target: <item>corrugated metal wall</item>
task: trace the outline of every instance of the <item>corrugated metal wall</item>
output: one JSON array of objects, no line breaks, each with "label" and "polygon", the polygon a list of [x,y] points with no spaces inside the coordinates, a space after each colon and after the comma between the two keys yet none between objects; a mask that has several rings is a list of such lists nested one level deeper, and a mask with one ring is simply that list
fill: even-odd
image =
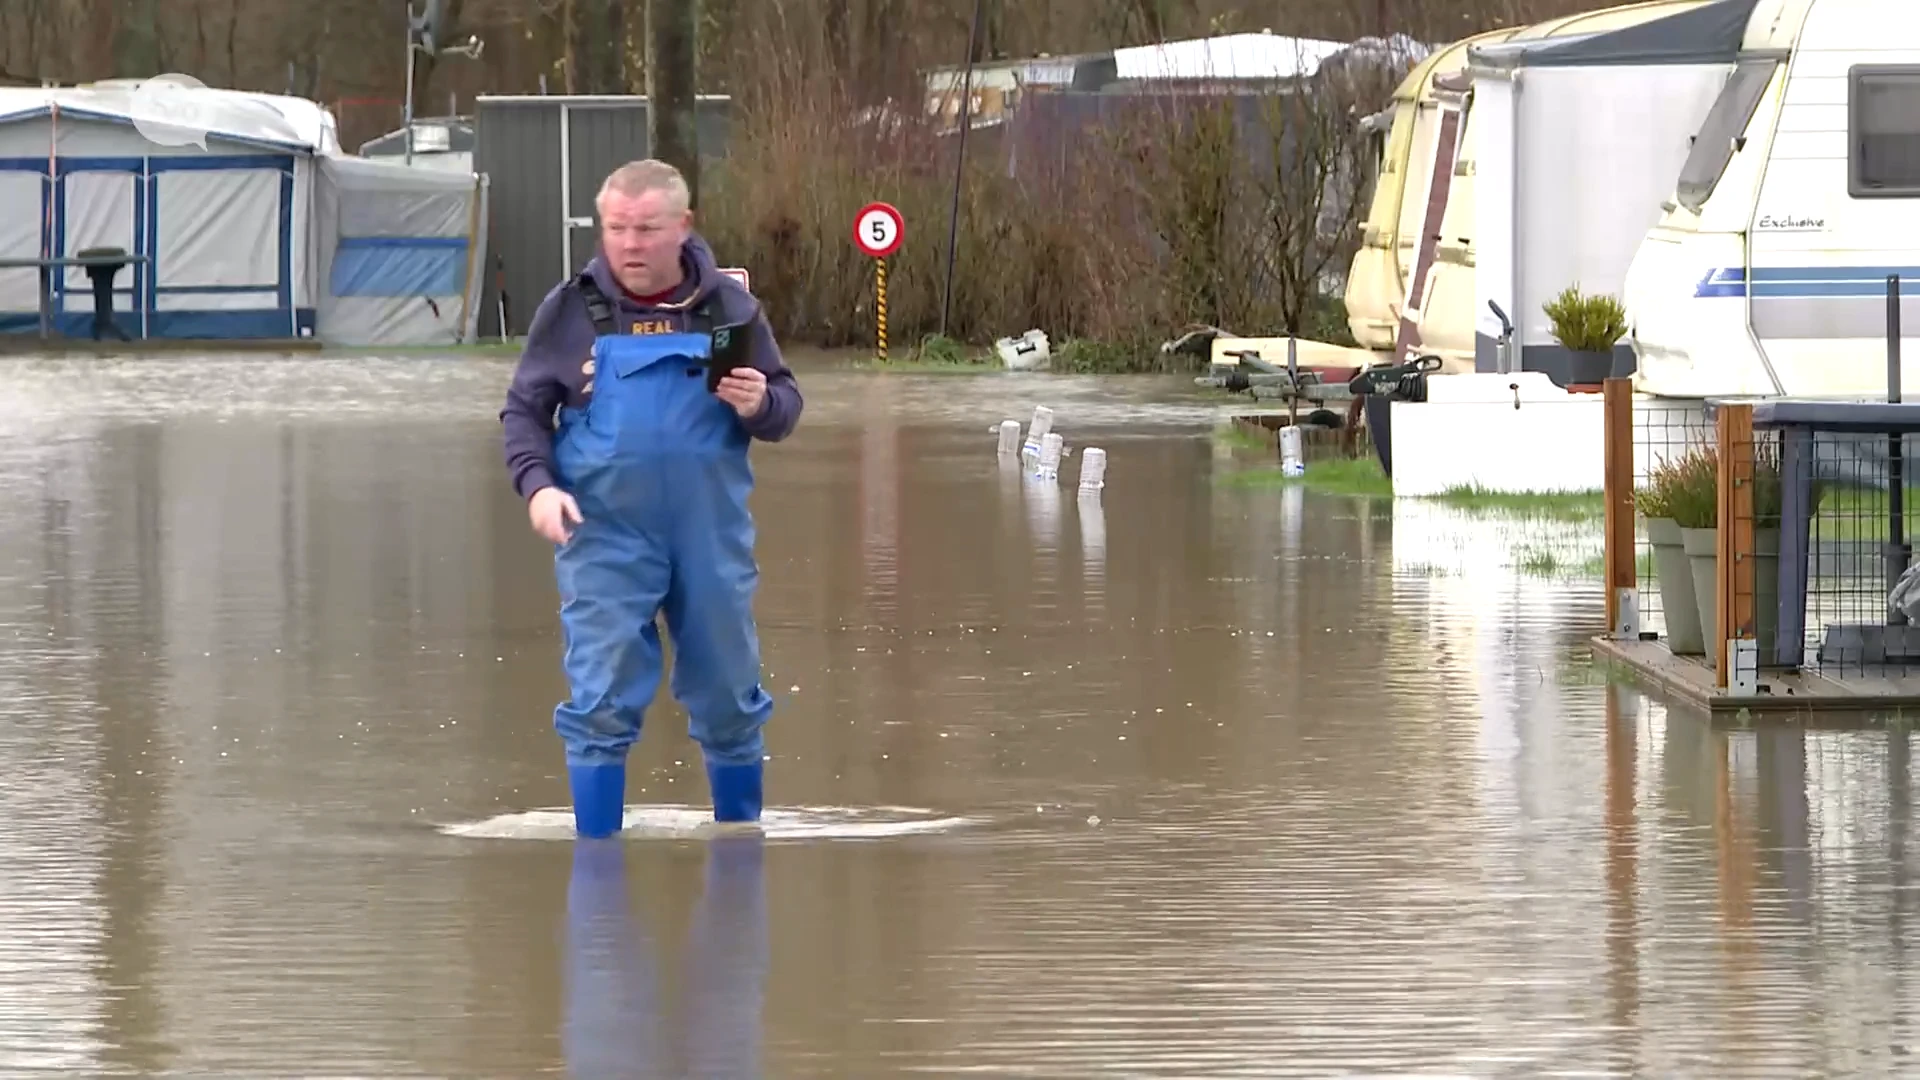
[{"label": "corrugated metal wall", "polygon": [[[524,335],[536,307],[555,284],[584,265],[595,251],[597,230],[592,202],[607,174],[623,163],[648,156],[647,103],[645,97],[549,96],[479,97],[476,104],[474,168],[490,177],[489,253],[480,330],[482,337],[499,336],[498,303],[500,279],[503,275],[509,306],[507,325],[509,336]],[[697,108],[702,162],[725,155],[729,101],[701,100]],[[568,191],[562,199],[562,128],[565,124]],[[565,228],[568,217],[592,222],[584,227]]]}]

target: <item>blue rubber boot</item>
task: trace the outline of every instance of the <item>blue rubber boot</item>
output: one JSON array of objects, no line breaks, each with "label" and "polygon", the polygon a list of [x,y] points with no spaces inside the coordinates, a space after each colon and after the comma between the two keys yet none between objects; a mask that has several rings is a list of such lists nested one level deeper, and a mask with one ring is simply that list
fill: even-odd
[{"label": "blue rubber boot", "polygon": [[569,765],[568,771],[573,800],[576,829],[581,836],[592,838],[605,838],[620,830],[623,822],[625,786],[625,766],[623,762],[609,764]]},{"label": "blue rubber boot", "polygon": [[708,761],[707,766],[715,818],[719,822],[758,822],[761,815],[763,765],[757,761],[746,765],[720,765]]}]

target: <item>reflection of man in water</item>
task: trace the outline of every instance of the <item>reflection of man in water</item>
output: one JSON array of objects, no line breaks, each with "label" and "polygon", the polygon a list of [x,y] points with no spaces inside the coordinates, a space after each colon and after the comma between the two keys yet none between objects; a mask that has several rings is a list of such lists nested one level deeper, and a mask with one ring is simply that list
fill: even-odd
[{"label": "reflection of man in water", "polygon": [[[610,836],[623,822],[626,757],[660,681],[662,656],[656,616],[663,612],[676,649],[671,691],[689,712],[691,734],[703,748],[716,820],[751,821],[760,817],[764,725],[773,705],[761,682],[752,600],[757,581],[748,450],[751,439],[778,441],[795,429],[803,400],[755,298],[719,270],[706,243],[691,231],[688,186],[672,166],[650,159],[623,166],[608,177],[595,203],[601,219],[601,249],[584,271],[551,290],[536,312],[502,414],[508,467],[536,532],[556,545],[555,565],[571,699],[556,707],[554,723],[565,744],[577,831],[586,836]],[[707,364],[717,345],[740,358],[709,391]]]},{"label": "reflection of man in water", "polygon": [[[703,893],[695,909],[680,970],[686,997],[675,1024],[668,1026],[654,940],[636,916],[627,891],[628,843],[577,843],[568,891],[565,1013],[561,1037],[569,1075],[596,1080],[624,1077],[756,1078],[762,1076],[761,1037],[769,945],[761,836],[714,837],[708,850]],[[685,1040],[682,1054],[673,1055],[667,1032],[678,1032]]]}]

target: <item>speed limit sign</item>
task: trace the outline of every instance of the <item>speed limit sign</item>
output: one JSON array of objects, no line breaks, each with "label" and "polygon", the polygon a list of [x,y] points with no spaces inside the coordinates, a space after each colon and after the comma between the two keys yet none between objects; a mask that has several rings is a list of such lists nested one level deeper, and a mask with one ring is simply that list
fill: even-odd
[{"label": "speed limit sign", "polygon": [[861,209],[856,219],[853,234],[856,245],[864,254],[874,258],[884,258],[896,252],[903,242],[904,222],[898,210],[885,202],[874,202]]}]

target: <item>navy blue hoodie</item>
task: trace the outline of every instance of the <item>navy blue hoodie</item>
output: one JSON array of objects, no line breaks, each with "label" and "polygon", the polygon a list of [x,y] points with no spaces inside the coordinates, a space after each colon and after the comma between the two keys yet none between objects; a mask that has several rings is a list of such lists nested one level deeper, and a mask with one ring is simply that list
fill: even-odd
[{"label": "navy blue hoodie", "polygon": [[[587,376],[581,366],[592,354],[596,333],[580,291],[563,283],[548,293],[533,316],[526,343],[501,412],[506,462],[514,489],[524,500],[555,481],[550,467],[555,411],[562,405],[584,407]],[[777,442],[793,432],[802,411],[803,399],[791,370],[787,367],[758,301],[737,281],[719,271],[709,245],[693,233],[682,247],[683,281],[659,305],[647,305],[618,285],[603,255],[597,253],[585,270],[614,305],[616,319],[631,333],[646,334],[684,331],[689,311],[709,295],[715,324],[750,322],[748,362],[767,376],[767,393],[760,413],[741,422],[751,438]]]}]

